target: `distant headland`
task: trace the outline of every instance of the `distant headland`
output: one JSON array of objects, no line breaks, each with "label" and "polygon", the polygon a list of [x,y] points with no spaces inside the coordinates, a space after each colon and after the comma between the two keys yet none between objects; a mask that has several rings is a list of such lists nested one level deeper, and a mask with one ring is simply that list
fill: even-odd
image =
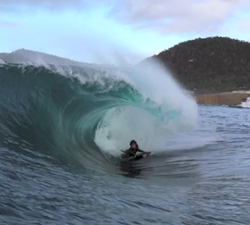
[{"label": "distant headland", "polygon": [[[207,104],[222,104],[226,101],[225,105],[236,105],[240,104],[242,100],[246,99],[250,94],[247,92],[237,92],[232,93],[232,91],[243,90],[250,90],[250,42],[242,41],[225,37],[210,37],[208,38],[200,38],[180,43],[171,48],[144,60],[145,61],[152,58],[157,60],[167,67],[179,82],[187,89],[193,92],[197,99],[198,103]],[[219,94],[223,92],[227,93]]]}]

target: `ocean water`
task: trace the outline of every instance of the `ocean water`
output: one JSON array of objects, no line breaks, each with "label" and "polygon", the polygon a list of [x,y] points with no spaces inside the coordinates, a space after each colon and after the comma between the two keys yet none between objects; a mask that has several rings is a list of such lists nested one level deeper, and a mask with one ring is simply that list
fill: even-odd
[{"label": "ocean water", "polygon": [[[7,54],[0,54],[0,97],[0,224],[144,224],[250,224],[250,200],[249,139],[250,117],[248,108],[240,108],[197,106],[193,98],[157,63],[135,67],[119,67],[78,63],[49,55],[23,50]],[[136,139],[142,149],[153,152],[151,156],[137,162],[126,165],[120,161],[120,150],[127,148],[130,139]]]}]

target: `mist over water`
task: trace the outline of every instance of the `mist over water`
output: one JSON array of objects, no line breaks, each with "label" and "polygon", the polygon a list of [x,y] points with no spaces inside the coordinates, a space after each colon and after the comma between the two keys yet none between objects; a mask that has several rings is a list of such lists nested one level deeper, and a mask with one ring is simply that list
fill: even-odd
[{"label": "mist over water", "polygon": [[[160,65],[152,61],[126,72],[126,79],[139,94],[141,101],[134,101],[124,106],[114,107],[107,111],[99,125],[96,134],[95,140],[100,148],[113,154],[120,154],[119,150],[127,146],[130,140],[136,139],[142,148],[146,150],[152,151],[160,149],[166,149],[165,140],[166,135],[180,131],[184,131],[189,130],[195,127],[197,122],[197,105],[190,95],[184,90],[178,84]],[[119,151],[114,151],[115,148]]]}]

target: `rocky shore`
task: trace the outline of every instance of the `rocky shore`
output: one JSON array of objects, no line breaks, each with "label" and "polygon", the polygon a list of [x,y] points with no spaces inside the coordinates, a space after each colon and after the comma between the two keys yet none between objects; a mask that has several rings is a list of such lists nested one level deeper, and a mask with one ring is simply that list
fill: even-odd
[{"label": "rocky shore", "polygon": [[198,104],[215,105],[219,105],[236,106],[240,105],[243,101],[244,103],[249,96],[250,98],[250,91],[232,91],[234,92],[229,92],[210,94],[202,94],[194,95]]}]

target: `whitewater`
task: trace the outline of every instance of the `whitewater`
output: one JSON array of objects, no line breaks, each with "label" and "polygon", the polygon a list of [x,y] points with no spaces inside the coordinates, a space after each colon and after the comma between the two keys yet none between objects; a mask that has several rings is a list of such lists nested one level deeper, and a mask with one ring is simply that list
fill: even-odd
[{"label": "whitewater", "polygon": [[[22,49],[9,53],[0,53],[0,167],[2,172],[0,176],[0,224],[184,224],[249,224],[249,197],[247,189],[249,183],[248,156],[249,142],[247,136],[250,125],[248,110],[238,108],[198,106],[192,95],[179,84],[167,69],[157,61],[148,60],[135,65],[115,65],[83,63],[39,52]],[[121,150],[127,149],[131,139],[137,140],[141,149],[152,152],[151,156],[136,163],[130,164],[128,169],[120,159]],[[247,103],[242,103],[242,107],[247,107]]]}]

